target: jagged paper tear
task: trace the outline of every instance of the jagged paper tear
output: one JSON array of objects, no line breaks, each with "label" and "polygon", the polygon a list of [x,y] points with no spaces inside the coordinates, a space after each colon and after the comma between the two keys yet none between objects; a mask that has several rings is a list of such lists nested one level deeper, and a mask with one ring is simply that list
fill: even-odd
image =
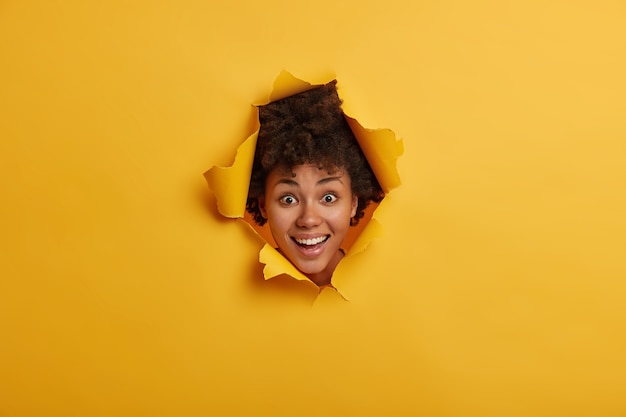
[{"label": "jagged paper tear", "polygon": [[[216,197],[219,212],[225,217],[244,219],[267,242],[259,253],[259,261],[265,265],[263,272],[265,280],[285,274],[299,280],[311,281],[303,274],[287,259],[275,249],[275,244],[267,226],[261,227],[255,224],[245,209],[258,132],[259,128],[238,147],[233,165],[229,167],[213,167],[203,174]],[[400,180],[396,166],[396,159],[403,154],[403,140],[398,140],[390,129],[365,129],[355,118],[345,115],[350,126],[385,194],[400,185]],[[346,258],[364,251],[372,240],[382,234],[382,228],[376,219],[375,212],[376,205],[372,204],[366,211],[366,216],[351,231],[345,240]],[[263,105],[307,90],[329,82],[331,78],[320,84],[311,84],[296,78],[286,71],[282,71],[275,81],[267,101],[255,105]],[[350,274],[345,268],[337,268],[334,274]]]}]

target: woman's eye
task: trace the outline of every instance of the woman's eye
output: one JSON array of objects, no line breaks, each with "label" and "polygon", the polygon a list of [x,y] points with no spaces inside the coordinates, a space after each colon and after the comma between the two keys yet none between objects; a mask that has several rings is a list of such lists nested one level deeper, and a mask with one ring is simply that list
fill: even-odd
[{"label": "woman's eye", "polygon": [[324,194],[323,201],[326,203],[332,203],[336,201],[338,197],[333,194],[326,194],[325,196]]},{"label": "woman's eye", "polygon": [[291,205],[295,203],[296,203],[296,198],[290,195],[285,195],[287,196],[284,196],[279,199],[280,203],[287,205]]}]

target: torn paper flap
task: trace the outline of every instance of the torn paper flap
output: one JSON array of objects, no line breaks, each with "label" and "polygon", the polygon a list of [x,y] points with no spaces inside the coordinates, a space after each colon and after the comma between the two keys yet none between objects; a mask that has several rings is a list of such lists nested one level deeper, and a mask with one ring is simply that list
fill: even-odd
[{"label": "torn paper flap", "polygon": [[216,197],[219,212],[224,216],[231,218],[242,218],[244,215],[255,151],[258,129],[240,145],[237,151],[234,163],[231,167],[213,167],[203,174]]},{"label": "torn paper flap", "polygon": [[402,140],[397,140],[394,132],[388,129],[366,129],[355,119],[346,115],[346,118],[351,129],[355,135],[364,154],[383,190],[387,194],[391,190],[400,185],[400,180],[396,165],[397,159],[402,155],[404,150]]}]

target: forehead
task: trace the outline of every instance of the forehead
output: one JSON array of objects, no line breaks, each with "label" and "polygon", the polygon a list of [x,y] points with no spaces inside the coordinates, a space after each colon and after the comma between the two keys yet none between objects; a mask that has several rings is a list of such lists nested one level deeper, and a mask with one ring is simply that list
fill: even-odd
[{"label": "forehead", "polygon": [[347,173],[345,169],[332,165],[325,165],[309,163],[297,165],[291,167],[281,166],[280,165],[275,168],[269,173],[281,176],[292,177],[296,177],[306,172],[314,173],[318,173],[321,175],[347,176]]},{"label": "forehead", "polygon": [[340,179],[345,183],[349,183],[350,177],[345,169],[334,166],[321,166],[314,164],[304,164],[291,167],[276,167],[270,172],[267,178],[267,184],[271,185],[283,179],[288,179],[296,181],[318,180],[326,178],[333,177]]}]

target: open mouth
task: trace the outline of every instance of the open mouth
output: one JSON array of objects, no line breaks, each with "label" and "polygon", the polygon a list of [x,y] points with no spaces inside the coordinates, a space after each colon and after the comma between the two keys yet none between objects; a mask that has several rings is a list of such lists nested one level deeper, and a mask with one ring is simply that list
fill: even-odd
[{"label": "open mouth", "polygon": [[330,235],[326,235],[318,237],[307,239],[299,239],[292,236],[292,240],[299,246],[306,249],[313,249],[325,243],[330,237]]}]

